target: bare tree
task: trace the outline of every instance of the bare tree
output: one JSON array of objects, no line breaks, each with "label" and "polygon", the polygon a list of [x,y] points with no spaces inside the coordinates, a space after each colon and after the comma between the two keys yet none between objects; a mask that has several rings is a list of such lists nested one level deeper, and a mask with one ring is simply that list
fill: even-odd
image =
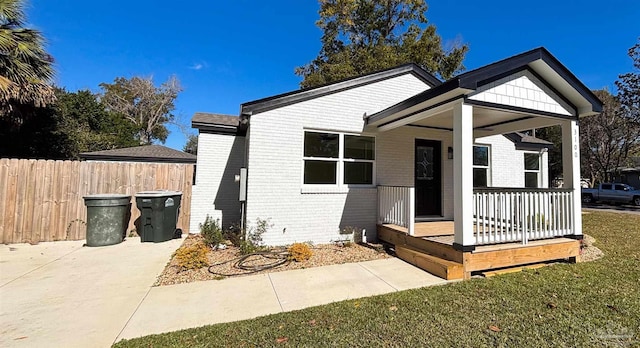
[{"label": "bare tree", "polygon": [[103,83],[99,85],[103,90],[101,100],[109,110],[117,113],[134,124],[138,130],[138,138],[141,145],[150,144],[155,140],[159,140],[164,143],[169,133],[165,125],[174,119],[172,112],[175,108],[174,101],[182,89],[176,76],[172,76],[159,87],[154,86],[153,77],[116,78],[112,84]]},{"label": "bare tree", "polygon": [[592,183],[608,181],[611,173],[624,164],[630,152],[638,140],[638,135],[634,129],[633,121],[622,112],[620,101],[606,90],[593,91],[603,103],[603,112],[598,115],[582,119],[580,128],[581,134],[582,163],[583,175],[588,176]]},{"label": "bare tree", "polygon": [[[630,121],[630,126],[629,131],[635,134],[635,141],[631,144],[630,155],[629,157],[633,156],[640,157],[640,38],[638,38],[638,42],[628,50],[628,55],[632,60],[633,68],[631,72],[619,75],[619,79],[615,82],[618,89],[618,96],[621,106],[621,111],[624,117]],[[631,159],[625,164],[633,166]]]}]

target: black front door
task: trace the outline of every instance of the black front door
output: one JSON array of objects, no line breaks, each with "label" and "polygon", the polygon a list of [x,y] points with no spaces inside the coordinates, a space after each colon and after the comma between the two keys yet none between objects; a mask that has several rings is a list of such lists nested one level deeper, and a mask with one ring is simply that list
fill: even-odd
[{"label": "black front door", "polygon": [[416,217],[442,216],[441,205],[441,142],[437,141],[416,139],[415,144],[415,189]]}]

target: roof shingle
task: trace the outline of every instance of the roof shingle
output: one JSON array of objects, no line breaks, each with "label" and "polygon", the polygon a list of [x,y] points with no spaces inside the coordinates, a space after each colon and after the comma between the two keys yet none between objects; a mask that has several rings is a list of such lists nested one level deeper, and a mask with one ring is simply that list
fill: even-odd
[{"label": "roof shingle", "polygon": [[197,156],[160,145],[146,145],[134,147],[80,153],[80,158],[86,160],[119,161],[148,162],[181,163],[196,163]]}]

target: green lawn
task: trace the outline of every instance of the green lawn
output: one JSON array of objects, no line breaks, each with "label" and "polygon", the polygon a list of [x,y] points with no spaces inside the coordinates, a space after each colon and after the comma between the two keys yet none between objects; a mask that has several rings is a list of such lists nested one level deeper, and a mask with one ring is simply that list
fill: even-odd
[{"label": "green lawn", "polygon": [[584,232],[597,238],[596,246],[605,252],[604,258],[594,262],[575,264],[563,264],[485,279],[479,279],[343,302],[244,321],[210,326],[119,342],[115,347],[147,347],[178,346],[190,347],[313,346],[393,346],[406,347],[429,346],[440,347],[463,346],[475,347],[488,346],[507,346],[511,347],[640,346],[640,216],[627,214],[605,213],[591,213],[584,216]]}]

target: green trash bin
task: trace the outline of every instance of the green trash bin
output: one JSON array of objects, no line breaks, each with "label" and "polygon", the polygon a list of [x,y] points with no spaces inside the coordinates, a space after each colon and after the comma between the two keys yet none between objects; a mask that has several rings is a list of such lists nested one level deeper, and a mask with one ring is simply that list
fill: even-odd
[{"label": "green trash bin", "polygon": [[91,247],[106,246],[121,243],[125,235],[130,216],[130,206],[131,196],[120,194],[96,194],[84,196],[84,202],[87,208],[87,218],[86,245]]},{"label": "green trash bin", "polygon": [[176,235],[176,228],[181,202],[182,193],[177,191],[161,191],[146,191],[136,193],[136,204],[141,214],[138,226],[138,233],[141,238],[141,242],[163,242],[173,239]]}]

